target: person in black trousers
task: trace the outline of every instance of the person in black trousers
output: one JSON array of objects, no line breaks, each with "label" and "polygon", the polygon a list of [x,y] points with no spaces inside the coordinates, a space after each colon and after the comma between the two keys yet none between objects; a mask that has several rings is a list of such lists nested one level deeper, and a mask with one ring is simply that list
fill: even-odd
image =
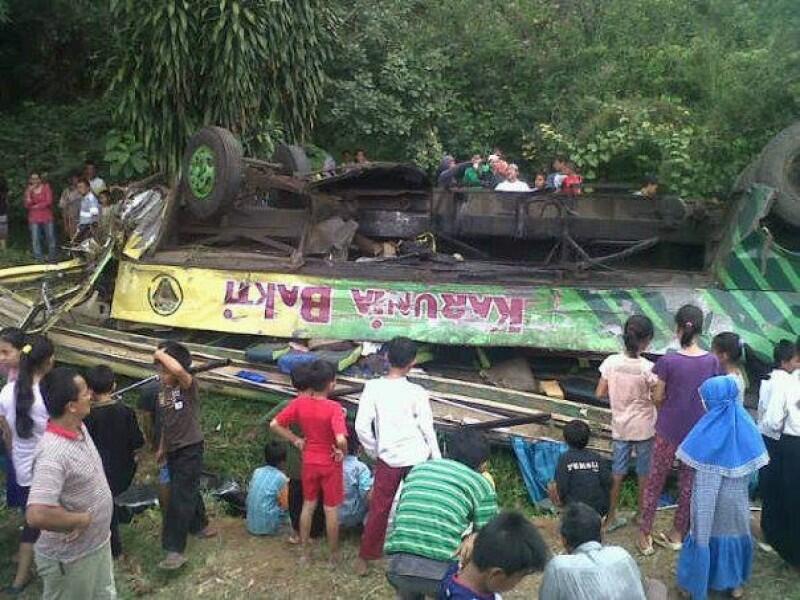
[{"label": "person in black trousers", "polygon": [[[115,497],[126,491],[133,481],[137,469],[136,451],[143,447],[144,439],[133,410],[112,397],[116,387],[115,376],[111,368],[103,365],[92,367],[86,374],[86,382],[92,393],[92,401],[91,412],[84,422],[101,457],[105,474],[113,496]],[[115,503],[111,524],[111,550],[113,558],[118,559],[122,554],[122,545],[119,532],[119,509]]]},{"label": "person in black trousers", "polygon": [[178,569],[187,562],[184,553],[189,532],[202,539],[216,536],[216,531],[210,528],[199,487],[203,466],[204,438],[200,422],[200,400],[197,383],[189,371],[192,359],[188,350],[178,342],[168,341],[161,344],[154,354],[154,360],[158,369],[161,386],[156,410],[161,429],[161,437],[156,459],[160,466],[165,462],[168,468],[170,481],[170,499],[162,525],[162,546],[167,555],[159,564],[159,568],[170,570]]}]

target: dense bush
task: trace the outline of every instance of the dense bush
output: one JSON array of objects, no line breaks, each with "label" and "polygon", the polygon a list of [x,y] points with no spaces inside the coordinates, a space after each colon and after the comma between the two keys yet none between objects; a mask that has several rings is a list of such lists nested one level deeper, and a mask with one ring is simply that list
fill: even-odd
[{"label": "dense bush", "polygon": [[633,180],[648,172],[659,173],[675,191],[709,195],[723,189],[771,135],[800,116],[800,5],[792,0],[755,3],[745,0],[515,0],[503,3],[453,0],[442,2],[375,0],[336,0],[343,25],[338,34],[342,45],[330,70],[331,77],[317,132],[320,143],[338,149],[365,144],[372,153],[387,158],[414,157],[430,165],[431,156],[419,156],[419,151],[440,147],[461,157],[499,145],[516,159],[528,158],[528,168],[541,167],[556,150],[568,150],[590,177]]},{"label": "dense bush", "polygon": [[[88,109],[80,101],[110,87],[115,125],[121,136],[110,156],[119,172],[135,173],[148,164],[174,169],[186,138],[201,125],[215,123],[231,128],[243,139],[248,154],[268,155],[278,140],[313,142],[334,152],[364,146],[372,157],[415,161],[432,168],[446,151],[461,158],[499,146],[528,171],[543,167],[555,152],[568,152],[589,179],[635,180],[647,173],[658,173],[674,192],[703,196],[725,191],[735,175],[774,133],[800,116],[800,2],[787,0],[511,0],[500,4],[471,0],[343,0],[252,3],[245,0],[207,0],[154,3],[131,0],[0,0],[0,82],[0,106],[19,105],[21,98],[41,103],[78,100],[76,115]],[[47,140],[47,131],[86,130],[86,124],[67,110],[64,120],[43,129],[45,145],[59,147],[59,139]],[[25,107],[9,125],[26,130],[39,130],[18,119],[50,117],[50,110]],[[5,158],[17,152],[14,140],[0,151]],[[30,165],[2,164],[3,170],[27,169]],[[105,132],[95,127],[92,140]]]},{"label": "dense bush", "polygon": [[37,171],[50,182],[57,200],[70,172],[82,168],[84,160],[91,159],[100,164],[103,177],[109,175],[102,162],[105,150],[105,137],[111,121],[109,108],[104,101],[93,100],[64,105],[44,105],[28,103],[13,111],[0,112],[0,174],[8,179],[10,190],[10,219],[13,227],[18,228],[26,222],[23,194],[28,175],[31,171]]}]

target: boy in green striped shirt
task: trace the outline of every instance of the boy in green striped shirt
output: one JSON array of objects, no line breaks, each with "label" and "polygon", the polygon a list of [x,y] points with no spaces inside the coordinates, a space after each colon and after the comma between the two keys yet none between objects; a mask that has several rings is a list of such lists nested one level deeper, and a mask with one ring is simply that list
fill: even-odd
[{"label": "boy in green striped shirt", "polygon": [[450,441],[448,458],[431,460],[415,466],[405,478],[393,525],[383,550],[389,557],[388,578],[402,599],[413,599],[436,595],[440,582],[454,561],[465,534],[471,531],[476,532],[498,514],[497,500],[494,488],[478,471],[488,458],[489,448],[483,434],[468,430],[455,433]]}]

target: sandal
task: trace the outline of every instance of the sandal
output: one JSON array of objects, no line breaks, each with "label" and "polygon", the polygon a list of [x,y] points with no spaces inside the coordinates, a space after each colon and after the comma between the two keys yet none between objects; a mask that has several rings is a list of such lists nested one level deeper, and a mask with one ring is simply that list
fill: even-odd
[{"label": "sandal", "polygon": [[652,536],[647,535],[647,545],[643,547],[640,544],[638,538],[636,542],[636,546],[640,554],[645,557],[653,555],[655,552],[653,545],[653,541]]},{"label": "sandal", "polygon": [[158,568],[164,570],[173,571],[178,569],[185,565],[188,559],[182,554],[169,552],[165,558],[158,564]]},{"label": "sandal", "polygon": [[606,529],[606,533],[610,533],[624,527],[628,524],[628,519],[624,517],[618,516],[611,524],[607,525]]},{"label": "sandal", "polygon": [[655,544],[674,551],[680,551],[682,548],[682,543],[678,542],[673,542],[664,532],[659,532],[654,539]]},{"label": "sandal", "polygon": [[216,537],[218,534],[217,530],[210,527],[207,527],[193,535],[198,539],[208,539]]},{"label": "sandal", "polygon": [[744,597],[744,589],[740,587],[732,590],[731,590],[730,594],[731,598],[738,599],[740,599]]},{"label": "sandal", "polygon": [[762,542],[757,543],[759,549],[766,553],[770,554],[774,554],[777,552],[770,545]]},{"label": "sandal", "polygon": [[11,585],[7,586],[3,591],[5,595],[9,596],[14,597],[21,595],[30,583],[30,580],[21,586],[17,586]]}]

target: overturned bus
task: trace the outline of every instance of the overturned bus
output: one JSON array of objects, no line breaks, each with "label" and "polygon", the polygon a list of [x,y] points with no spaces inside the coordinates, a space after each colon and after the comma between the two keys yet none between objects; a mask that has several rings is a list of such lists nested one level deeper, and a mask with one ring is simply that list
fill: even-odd
[{"label": "overturned bus", "polygon": [[[204,127],[189,140],[178,184],[170,186],[155,178],[129,186],[115,230],[103,243],[44,273],[34,267],[0,271],[0,318],[32,328],[91,332],[95,340],[124,340],[125,352],[165,335],[187,340],[208,356],[232,356],[244,362],[247,347],[264,341],[285,349],[290,340],[377,343],[402,335],[439,348],[470,347],[511,349],[538,366],[538,357],[568,356],[582,364],[619,350],[623,323],[634,312],[650,316],[657,331],[649,352],[660,355],[674,346],[673,314],[684,303],[698,304],[707,315],[706,337],[727,330],[738,332],[746,342],[751,376],[757,378],[778,339],[797,339],[800,327],[800,123],[780,133],[742,174],[726,202],[663,197],[648,201],[623,186],[586,185],[581,195],[435,187],[427,173],[414,165],[377,162],[316,171],[300,146],[282,146],[269,161],[244,157],[240,144],[228,130]],[[588,385],[561,394],[558,406],[532,392],[521,398],[509,390],[498,396],[461,367],[468,384],[452,383],[451,396],[525,406],[559,415],[586,416],[586,408],[569,400],[592,400]],[[427,377],[429,389],[445,389],[441,377]],[[597,422],[608,423],[608,414],[595,406]],[[540,369],[549,377],[560,368],[546,365]],[[483,407],[487,413],[509,416],[507,411]],[[108,352],[101,342],[92,352]],[[487,370],[491,356],[478,365]]]}]

